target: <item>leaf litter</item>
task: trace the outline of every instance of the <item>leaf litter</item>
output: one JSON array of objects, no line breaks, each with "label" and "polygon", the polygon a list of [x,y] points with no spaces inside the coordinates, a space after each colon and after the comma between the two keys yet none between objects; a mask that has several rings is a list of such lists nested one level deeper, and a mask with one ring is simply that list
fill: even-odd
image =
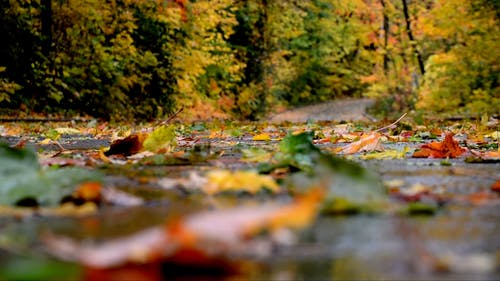
[{"label": "leaf litter", "polygon": [[[61,259],[81,263],[93,274],[105,274],[101,270],[131,269],[136,265],[151,265],[161,277],[161,265],[167,263],[188,265],[195,268],[220,263],[230,269],[237,266],[247,255],[269,256],[275,244],[292,245],[297,230],[305,230],[313,225],[317,216],[374,213],[385,215],[401,214],[405,215],[436,214],[445,202],[467,202],[476,206],[487,206],[498,202],[498,179],[487,192],[479,192],[464,196],[445,194],[431,186],[419,184],[390,188],[385,186],[377,174],[358,163],[360,159],[371,161],[385,161],[389,159],[406,159],[410,157],[459,158],[465,161],[465,156],[472,155],[485,159],[498,157],[495,150],[469,150],[459,145],[451,133],[446,134],[441,142],[432,142],[421,145],[420,149],[412,152],[411,138],[415,136],[438,136],[443,131],[421,127],[416,130],[399,131],[394,128],[396,122],[381,129],[359,132],[356,126],[331,124],[326,126],[296,125],[287,128],[259,125],[233,124],[195,124],[191,127],[180,124],[163,125],[136,130],[125,127],[119,132],[100,126],[93,126],[95,136],[112,136],[116,139],[107,150],[84,151],[81,158],[70,150],[56,157],[26,149],[13,149],[3,144],[1,172],[15,186],[16,194],[8,193],[15,188],[0,184],[3,203],[12,207],[0,209],[3,215],[13,214],[19,208],[14,206],[25,198],[35,198],[36,204],[51,206],[53,211],[38,211],[42,215],[66,214],[72,216],[94,214],[107,205],[127,207],[148,204],[147,200],[127,192],[101,179],[106,166],[120,166],[141,169],[148,167],[197,166],[196,170],[176,176],[161,176],[151,182],[166,190],[185,190],[188,197],[201,193],[211,198],[207,202],[213,210],[203,210],[168,220],[163,225],[142,231],[132,235],[93,244],[84,243],[50,232],[45,233],[42,240],[51,254]],[[268,199],[253,201],[249,204],[229,207],[211,202],[232,196],[238,199],[243,191],[253,198],[264,192],[269,192]],[[403,149],[386,149],[392,142],[405,142]],[[494,143],[495,131],[483,134],[489,144]],[[223,154],[232,155],[229,162],[220,161]],[[420,137],[419,142],[426,142],[426,138]],[[45,184],[35,186],[35,181]],[[115,137],[121,135],[129,135],[123,138]]]}]

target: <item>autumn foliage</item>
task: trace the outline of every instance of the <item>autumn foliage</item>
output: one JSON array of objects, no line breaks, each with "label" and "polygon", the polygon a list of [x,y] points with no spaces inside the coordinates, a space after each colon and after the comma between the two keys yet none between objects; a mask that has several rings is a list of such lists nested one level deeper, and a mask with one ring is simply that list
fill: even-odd
[{"label": "autumn foliage", "polygon": [[5,43],[0,46],[0,104],[6,113],[55,112],[70,114],[83,114],[117,120],[161,118],[179,108],[186,108],[185,115],[192,118],[225,117],[233,116],[254,119],[261,117],[274,107],[320,102],[340,97],[366,95],[380,99],[377,110],[388,113],[410,109],[467,114],[495,114],[500,106],[498,80],[498,43],[499,39],[498,6],[491,1],[373,1],[341,1],[337,0],[305,1],[222,0],[218,1],[131,1],[108,1],[0,0],[0,40]]}]

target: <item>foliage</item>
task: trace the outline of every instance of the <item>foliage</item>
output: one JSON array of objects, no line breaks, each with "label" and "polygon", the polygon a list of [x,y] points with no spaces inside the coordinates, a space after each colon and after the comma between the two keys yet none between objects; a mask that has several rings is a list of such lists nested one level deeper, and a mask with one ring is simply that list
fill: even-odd
[{"label": "foliage", "polygon": [[[169,42],[173,40],[168,22],[159,18],[156,4],[146,1],[69,1],[49,1],[52,5],[52,39],[49,53],[42,50],[41,42],[45,39],[41,33],[39,13],[43,10],[39,1],[11,1],[10,9],[6,9],[4,21],[11,24],[10,29],[1,37],[9,37],[8,44],[2,50],[10,55],[0,64],[5,65],[9,71],[10,79],[24,88],[11,98],[10,106],[17,106],[24,102],[32,109],[62,108],[92,115],[114,119],[122,119],[131,117],[144,118],[158,117],[171,111],[175,87]],[[16,35],[19,31],[24,33],[27,38]],[[25,53],[30,53],[25,58],[18,60]]]},{"label": "foliage", "polygon": [[8,204],[12,205],[17,203],[24,199],[34,199],[39,205],[55,205],[59,204],[62,198],[72,194],[77,184],[87,181],[92,181],[99,180],[99,173],[89,171],[85,169],[76,167],[53,169],[42,169],[38,163],[37,155],[32,151],[27,149],[18,150],[11,148],[4,143],[0,143],[0,154],[1,158],[0,169],[0,174],[2,178],[0,185],[0,204]]},{"label": "foliage", "polygon": [[455,1],[438,1],[435,8],[429,13],[429,17],[422,21],[422,30],[431,43],[441,48],[434,47],[434,54],[430,56],[427,62],[427,71],[423,78],[423,82],[418,105],[422,109],[439,112],[448,111],[478,115],[486,113],[497,113],[500,106],[500,93],[498,71],[498,45],[500,30],[494,7],[490,4],[471,1],[453,0]]},{"label": "foliage", "polygon": [[0,37],[5,44],[0,45],[0,105],[5,108],[74,114],[84,114],[116,120],[161,118],[179,108],[186,108],[185,117],[206,119],[230,116],[253,119],[261,118],[275,106],[291,106],[325,101],[340,97],[366,95],[380,99],[378,110],[392,114],[413,109],[473,114],[484,113],[494,114],[500,106],[498,84],[498,6],[495,1],[429,1],[385,0],[355,1],[323,0],[291,1],[244,0],[158,1],[113,0],[109,1],[0,0]]}]

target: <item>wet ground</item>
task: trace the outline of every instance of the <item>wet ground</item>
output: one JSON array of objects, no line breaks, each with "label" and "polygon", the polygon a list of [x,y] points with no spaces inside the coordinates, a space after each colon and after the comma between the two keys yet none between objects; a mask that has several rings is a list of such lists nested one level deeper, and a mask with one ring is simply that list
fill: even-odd
[{"label": "wet ground", "polygon": [[[300,234],[298,242],[292,246],[275,248],[271,256],[248,258],[259,264],[259,269],[238,278],[254,280],[500,280],[500,204],[498,199],[481,200],[480,196],[491,193],[490,188],[500,177],[500,163],[466,164],[463,159],[450,160],[445,165],[438,159],[363,160],[353,157],[367,168],[375,172],[386,182],[398,182],[399,186],[408,187],[421,184],[440,194],[453,197],[434,214],[412,215],[386,214],[368,214],[333,216],[323,215],[309,228]],[[5,264],[18,254],[43,255],[44,251],[38,240],[39,235],[47,230],[84,240],[89,236],[99,240],[126,235],[147,227],[164,223],[165,219],[180,213],[185,214],[198,210],[200,201],[182,195],[180,191],[164,190],[153,179],[164,177],[187,177],[192,170],[201,171],[215,167],[242,168],[251,165],[240,161],[241,154],[236,146],[257,146],[272,147],[276,142],[254,142],[251,138],[239,137],[222,141],[210,140],[213,150],[225,152],[218,160],[193,166],[189,165],[132,167],[128,166],[104,169],[107,184],[140,197],[147,203],[139,206],[121,207],[105,207],[94,216],[75,218],[30,217],[24,218],[0,217],[0,243],[4,249],[8,245],[8,251],[0,251],[0,262]],[[70,150],[90,150],[109,145],[109,140],[96,140],[88,136],[66,136],[60,139],[61,145]],[[20,138],[11,137],[6,139],[12,145]],[[47,145],[38,148],[52,150],[58,147]],[[414,149],[420,143],[405,143]],[[477,201],[468,200],[475,195],[479,196]],[[318,145],[325,150],[329,145]]]},{"label": "wet ground", "polygon": [[279,113],[273,114],[268,118],[272,122],[282,122],[286,121],[291,122],[307,122],[308,120],[317,121],[346,121],[365,120],[370,121],[370,117],[365,114],[366,109],[374,105],[375,101],[373,99],[365,98],[360,99],[346,99],[305,106],[284,111]]}]

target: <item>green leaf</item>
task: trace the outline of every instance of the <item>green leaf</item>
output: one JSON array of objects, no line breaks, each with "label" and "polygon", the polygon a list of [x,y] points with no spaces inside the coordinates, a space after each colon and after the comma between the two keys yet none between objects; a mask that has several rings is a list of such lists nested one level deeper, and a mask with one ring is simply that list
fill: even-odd
[{"label": "green leaf", "polygon": [[[381,181],[378,177],[355,162],[329,154],[323,152],[311,142],[314,135],[311,131],[295,135],[290,135],[284,138],[280,144],[280,148],[281,154],[276,157],[279,161],[274,164],[274,168],[278,167],[289,166],[298,168],[300,172],[291,175],[287,180],[287,186],[292,189],[302,193],[311,187],[318,186],[324,186],[327,190],[327,201],[336,200],[336,202],[350,202],[351,205],[363,206],[363,208],[376,209],[386,205],[387,201],[387,196]],[[266,166],[268,169],[273,167]]]},{"label": "green leaf", "polygon": [[77,280],[81,278],[82,270],[81,266],[65,262],[37,258],[33,258],[17,258],[6,261],[2,263],[2,267],[0,269],[0,279],[3,280]]},{"label": "green leaf", "polygon": [[6,204],[13,205],[25,198],[32,198],[37,200],[38,204],[43,205],[57,205],[63,197],[71,194],[77,185],[86,181],[101,181],[101,173],[92,171],[82,168],[74,167],[54,169],[55,168],[43,169],[39,166],[36,153],[28,149],[17,149],[11,148],[6,144],[0,144],[0,175],[2,179],[0,182],[0,204]]},{"label": "green leaf", "polygon": [[177,145],[176,140],[175,126],[160,126],[153,131],[144,141],[143,146],[146,150],[153,152],[157,152],[161,150],[167,150],[167,151],[171,149]]}]

